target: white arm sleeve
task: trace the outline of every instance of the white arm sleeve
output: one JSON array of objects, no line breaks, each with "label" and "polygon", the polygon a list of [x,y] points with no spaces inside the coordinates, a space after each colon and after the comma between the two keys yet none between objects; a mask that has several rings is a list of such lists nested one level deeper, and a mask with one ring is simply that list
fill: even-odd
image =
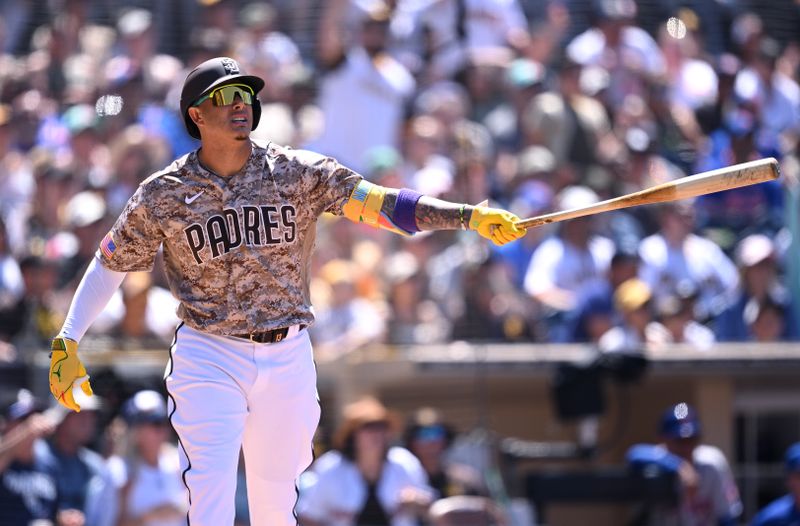
[{"label": "white arm sleeve", "polygon": [[90,263],[75,293],[62,328],[58,336],[63,337],[79,342],[90,326],[102,311],[122,282],[127,273],[112,271],[103,266],[95,256]]}]

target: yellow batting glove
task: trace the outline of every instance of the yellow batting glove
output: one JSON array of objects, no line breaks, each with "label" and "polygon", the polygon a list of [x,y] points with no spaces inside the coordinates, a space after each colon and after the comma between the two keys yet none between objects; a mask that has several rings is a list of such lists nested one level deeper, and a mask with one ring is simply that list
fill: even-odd
[{"label": "yellow batting glove", "polygon": [[80,382],[80,387],[87,396],[92,396],[92,391],[87,373],[77,354],[78,342],[62,337],[57,337],[52,342],[51,347],[49,379],[50,391],[59,403],[69,409],[79,412],[81,407],[74,401],[73,388],[76,382]]},{"label": "yellow batting glove", "polygon": [[519,221],[519,217],[505,210],[476,205],[472,211],[469,222],[469,228],[476,231],[483,237],[489,239],[494,243],[499,246],[523,237],[526,233],[526,229],[518,228],[515,223]]}]

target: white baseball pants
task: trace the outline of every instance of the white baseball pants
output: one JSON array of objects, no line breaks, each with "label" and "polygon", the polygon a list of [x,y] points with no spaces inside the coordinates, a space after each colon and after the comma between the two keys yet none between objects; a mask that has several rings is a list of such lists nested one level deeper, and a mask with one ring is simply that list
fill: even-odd
[{"label": "white baseball pants", "polygon": [[296,479],[312,461],[312,439],[319,421],[320,411],[316,388],[316,373],[309,336],[306,329],[278,343],[262,344],[236,338],[211,335],[182,325],[177,330],[165,376],[171,422],[178,435],[183,479],[189,493],[188,525],[193,526],[221,526],[234,524],[236,476],[240,447],[244,454],[250,518],[252,526],[293,526],[297,524],[294,509],[297,498]]}]

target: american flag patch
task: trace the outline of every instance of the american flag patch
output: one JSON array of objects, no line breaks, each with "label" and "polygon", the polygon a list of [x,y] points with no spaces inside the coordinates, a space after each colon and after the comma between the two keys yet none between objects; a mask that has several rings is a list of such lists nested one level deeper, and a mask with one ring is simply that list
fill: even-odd
[{"label": "american flag patch", "polygon": [[111,233],[109,232],[103,239],[101,243],[99,248],[102,253],[106,258],[111,259],[117,247],[114,241]]}]

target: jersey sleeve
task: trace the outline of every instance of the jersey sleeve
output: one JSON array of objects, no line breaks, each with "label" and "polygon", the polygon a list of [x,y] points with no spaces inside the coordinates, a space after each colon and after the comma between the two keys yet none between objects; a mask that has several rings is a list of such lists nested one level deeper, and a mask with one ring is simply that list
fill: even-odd
[{"label": "jersey sleeve", "polygon": [[364,177],[332,158],[305,150],[296,150],[296,155],[304,163],[312,178],[311,202],[316,203],[319,207],[318,213],[328,212],[338,216],[343,216],[343,207],[358,184]]},{"label": "jersey sleeve", "polygon": [[137,190],[128,202],[110,231],[101,242],[97,252],[97,256],[105,267],[116,272],[151,271],[159,247],[164,238],[163,234],[154,216],[150,197],[152,187],[144,184],[139,186]]}]

